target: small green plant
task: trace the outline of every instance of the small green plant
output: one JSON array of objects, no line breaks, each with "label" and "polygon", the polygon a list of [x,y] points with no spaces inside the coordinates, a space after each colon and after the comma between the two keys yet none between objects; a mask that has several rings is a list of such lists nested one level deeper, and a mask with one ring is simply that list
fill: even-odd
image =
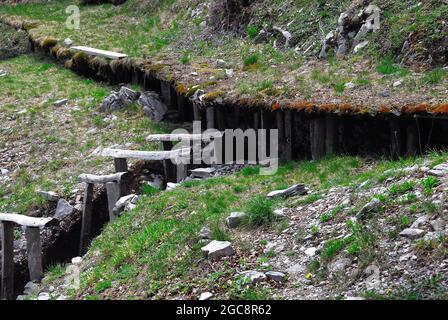
[{"label": "small green plant", "polygon": [[423,188],[425,194],[428,195],[432,194],[435,187],[439,184],[439,180],[435,177],[431,176],[428,176],[428,177],[422,180],[422,184]]},{"label": "small green plant", "polygon": [[404,194],[408,192],[413,190],[415,186],[415,182],[413,181],[406,181],[400,184],[396,184],[392,185],[389,189],[389,193],[392,195],[395,195]]},{"label": "small green plant", "polygon": [[316,225],[312,225],[310,229],[310,231],[311,235],[315,236],[318,235],[318,234],[320,230],[318,226]]},{"label": "small green plant", "polygon": [[191,59],[190,54],[187,52],[185,52],[182,56],[180,60],[181,63],[185,65],[189,64]]},{"label": "small green plant", "polygon": [[230,237],[226,230],[223,228],[221,226],[217,221],[216,223],[212,225],[211,229],[212,233],[212,239],[220,241],[230,241]]},{"label": "small green plant", "polygon": [[343,81],[337,81],[333,84],[333,88],[336,93],[343,93],[345,89],[345,82]]},{"label": "small green plant", "polygon": [[275,216],[273,212],[273,206],[272,201],[263,196],[256,196],[249,200],[246,206],[245,212],[246,212],[245,220],[245,224],[252,226],[259,226],[267,224],[271,224],[274,220]]},{"label": "small green plant", "polygon": [[145,195],[153,195],[159,192],[160,190],[150,185],[147,184],[143,186],[141,192]]},{"label": "small green plant", "polygon": [[439,68],[437,68],[426,73],[423,78],[423,82],[427,84],[437,84],[441,82],[446,76],[447,78],[448,73],[446,70]]},{"label": "small green plant", "polygon": [[334,208],[329,212],[327,212],[321,215],[320,217],[320,221],[323,222],[327,222],[331,220],[346,207],[341,205]]},{"label": "small green plant", "polygon": [[324,246],[322,250],[321,256],[323,260],[328,261],[329,261],[344,248],[346,244],[346,240],[344,239],[332,239],[334,240],[329,240]]},{"label": "small green plant", "polygon": [[260,57],[258,53],[253,53],[255,54],[252,54],[243,58],[243,62],[244,66],[251,66],[257,64],[259,61]]},{"label": "small green plant", "polygon": [[380,62],[377,66],[377,72],[381,74],[388,75],[394,74],[398,74],[401,76],[408,74],[408,71],[394,64],[392,58],[388,57],[380,61]]},{"label": "small green plant", "polygon": [[253,26],[248,26],[246,32],[247,30],[247,35],[248,35],[250,39],[253,39],[258,35],[259,31],[258,27],[251,25]]}]

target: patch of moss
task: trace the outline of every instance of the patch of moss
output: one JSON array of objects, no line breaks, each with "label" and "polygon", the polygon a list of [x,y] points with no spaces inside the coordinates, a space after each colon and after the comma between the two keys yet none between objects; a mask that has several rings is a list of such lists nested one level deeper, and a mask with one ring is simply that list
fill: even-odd
[{"label": "patch of moss", "polygon": [[225,95],[225,92],[221,91],[212,91],[207,93],[203,96],[203,100],[206,102],[210,102],[215,100],[220,97]]},{"label": "patch of moss", "polygon": [[40,46],[45,49],[47,49],[51,47],[54,47],[57,43],[57,39],[51,36],[46,36],[48,37],[44,37],[40,42]]}]

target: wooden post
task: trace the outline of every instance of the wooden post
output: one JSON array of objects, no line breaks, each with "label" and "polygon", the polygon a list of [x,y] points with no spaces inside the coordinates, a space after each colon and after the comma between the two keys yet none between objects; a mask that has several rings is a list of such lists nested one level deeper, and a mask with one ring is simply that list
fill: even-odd
[{"label": "wooden post", "polygon": [[[115,171],[118,172],[127,172],[128,170],[127,158],[114,158]],[[127,177],[123,177],[120,182],[120,187],[121,189],[120,196],[125,196],[129,194],[130,192],[129,187],[130,187],[127,180]]]},{"label": "wooden post", "polygon": [[86,183],[86,185],[83,202],[82,225],[81,229],[80,246],[79,250],[81,255],[83,254],[86,249],[91,236],[92,220],[93,198],[93,190],[94,184]]},{"label": "wooden post", "polygon": [[[169,182],[173,182],[177,181],[177,173],[176,169],[171,160],[172,159],[165,159],[167,160],[163,160],[163,163],[166,181]],[[168,141],[162,141],[163,149],[164,151],[168,151],[172,150],[173,145],[172,142]]]},{"label": "wooden post", "polygon": [[393,118],[389,120],[391,136],[391,157],[395,159],[399,158],[402,154],[402,147],[401,138],[402,140],[400,124],[398,119]]},{"label": "wooden post", "polygon": [[407,126],[406,131],[406,156],[409,157],[417,156],[419,147],[418,136],[418,131],[416,126],[415,123],[410,122]]},{"label": "wooden post", "polygon": [[206,111],[207,129],[214,129],[215,127],[215,108],[213,107],[208,107],[207,106]]},{"label": "wooden post", "polygon": [[118,182],[106,182],[106,187],[108,202],[109,217],[110,221],[113,221],[118,217],[114,214],[113,209],[115,205],[120,198],[121,194],[121,184]]},{"label": "wooden post", "polygon": [[12,300],[14,297],[14,262],[13,258],[14,252],[13,248],[14,236],[14,224],[11,222],[3,221],[2,224],[3,228],[2,239],[1,238],[2,246],[2,267],[1,282],[2,288],[0,298],[3,299]]},{"label": "wooden post", "polygon": [[216,114],[218,130],[223,131],[226,129],[226,113],[225,115],[226,107],[224,106],[220,106],[216,108]]},{"label": "wooden post", "polygon": [[26,227],[25,233],[27,249],[28,263],[28,267],[30,276],[30,280],[34,282],[39,282],[42,280],[43,276],[42,250],[40,236],[40,227]]},{"label": "wooden post", "polygon": [[184,180],[187,176],[187,165],[182,163],[176,165],[177,174],[177,183],[178,183]]},{"label": "wooden post", "polygon": [[284,156],[286,161],[291,161],[292,159],[292,129],[293,115],[291,110],[286,110],[284,113]]},{"label": "wooden post", "polygon": [[184,122],[186,121],[185,117],[185,113],[184,98],[181,94],[177,94],[177,106],[179,117],[179,122]]},{"label": "wooden post", "polygon": [[335,154],[339,151],[337,150],[338,146],[338,132],[337,128],[336,119],[334,115],[330,114],[326,116],[325,121],[326,134],[325,137],[325,144],[326,154]]},{"label": "wooden post", "polygon": [[202,120],[202,116],[200,108],[197,104],[193,103],[193,109],[194,121],[200,121]]},{"label": "wooden post", "polygon": [[166,81],[161,81],[160,83],[161,91],[161,95],[162,99],[165,103],[167,105],[168,109],[172,109],[171,89],[170,83]]},{"label": "wooden post", "polygon": [[274,113],[276,114],[276,119],[278,134],[278,138],[279,156],[280,160],[284,161],[286,160],[285,147],[285,140],[284,119],[284,114],[282,110],[278,110]]},{"label": "wooden post", "polygon": [[317,160],[325,156],[325,136],[326,132],[325,127],[325,118],[316,118],[310,120],[310,134],[311,152],[311,156],[313,160]]}]

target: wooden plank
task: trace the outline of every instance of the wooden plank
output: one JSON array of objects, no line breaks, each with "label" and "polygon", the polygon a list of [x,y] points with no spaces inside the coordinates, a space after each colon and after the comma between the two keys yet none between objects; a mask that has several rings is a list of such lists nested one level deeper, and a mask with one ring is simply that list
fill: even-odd
[{"label": "wooden plank", "polygon": [[322,158],[325,154],[325,136],[326,132],[325,127],[325,118],[317,118],[310,121],[310,134],[311,152],[311,156],[313,160],[317,160]]},{"label": "wooden plank", "polygon": [[326,133],[325,137],[326,141],[326,154],[336,154],[338,150],[338,135],[336,115],[327,115],[325,119],[326,123],[325,125],[326,129]]},{"label": "wooden plank", "polygon": [[[170,159],[167,159],[163,160],[163,163],[165,175],[165,180],[168,182],[175,182],[176,180],[176,171],[175,173],[176,168],[175,167],[170,158]],[[166,151],[171,151],[171,150],[173,146],[172,142],[166,141],[162,141],[163,150]]]},{"label": "wooden plank", "polygon": [[207,107],[206,110],[206,115],[207,129],[215,129],[215,108],[213,107]]},{"label": "wooden plank", "polygon": [[109,217],[110,221],[114,221],[117,217],[113,211],[113,209],[115,205],[120,198],[121,194],[121,188],[120,183],[114,182],[107,182],[106,185],[107,194],[108,202]]},{"label": "wooden plank", "polygon": [[121,172],[117,173],[108,175],[99,175],[85,174],[81,174],[78,178],[79,181],[88,183],[97,184],[104,184],[110,182],[120,182],[122,178],[122,176],[126,174],[126,172]]},{"label": "wooden plank", "polygon": [[95,56],[99,56],[115,60],[121,59],[127,57],[127,55],[125,54],[108,51],[84,46],[74,46],[70,48],[71,50],[83,52],[87,54]]},{"label": "wooden plank", "polygon": [[14,222],[4,221],[3,220],[2,225],[3,229],[1,242],[2,244],[2,257],[1,290],[0,299],[4,299],[11,300],[14,298],[14,253],[13,247],[14,237]]},{"label": "wooden plank", "polygon": [[29,227],[43,227],[52,225],[56,224],[56,223],[52,217],[44,218],[36,218],[18,214],[16,214],[0,213],[0,221],[11,222],[15,223],[22,226]]},{"label": "wooden plank", "polygon": [[86,182],[86,185],[83,202],[82,224],[81,229],[80,244],[79,251],[81,255],[84,253],[90,240],[92,224],[92,220],[93,198],[93,189],[94,185]]},{"label": "wooden plank", "polygon": [[284,147],[285,151],[284,152],[284,156],[286,161],[291,161],[292,159],[292,129],[293,115],[291,110],[286,110],[284,113]]},{"label": "wooden plank", "polygon": [[216,137],[218,138],[222,137],[224,133],[222,132],[218,132],[214,133],[192,134],[154,134],[147,136],[146,141],[151,142],[178,142],[182,141],[203,140],[208,140],[212,137]]},{"label": "wooden plank", "polygon": [[125,150],[105,148],[100,153],[101,156],[107,156],[115,158],[121,158],[125,159],[129,158],[136,159],[151,161],[157,161],[170,159],[174,159],[180,156],[187,156],[190,152],[190,148],[179,149],[167,151],[145,151]]},{"label": "wooden plank", "polygon": [[40,235],[40,229],[35,227],[27,227],[25,231],[26,243],[27,247],[28,265],[30,280],[34,282],[40,282],[43,277],[42,250]]},{"label": "wooden plank", "polygon": [[406,129],[406,156],[409,157],[415,156],[418,154],[419,146],[418,135],[418,131],[417,126],[413,123],[409,123]]}]

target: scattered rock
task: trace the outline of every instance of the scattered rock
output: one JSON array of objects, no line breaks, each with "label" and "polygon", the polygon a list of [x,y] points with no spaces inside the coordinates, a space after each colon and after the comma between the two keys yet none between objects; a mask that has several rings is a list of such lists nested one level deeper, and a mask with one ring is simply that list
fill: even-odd
[{"label": "scattered rock", "polygon": [[232,69],[226,69],[225,72],[226,72],[226,76],[229,78],[232,78],[234,74],[234,70]]},{"label": "scattered rock", "polygon": [[213,173],[217,170],[214,168],[209,167],[211,168],[199,168],[191,170],[191,177],[194,178],[207,178],[212,177]]},{"label": "scattered rock", "polygon": [[54,215],[54,218],[60,221],[64,219],[72,214],[74,210],[73,206],[72,206],[64,199],[59,199],[57,206],[56,211]]},{"label": "scattered rock", "polygon": [[71,263],[76,265],[80,265],[81,264],[83,260],[82,257],[78,257],[80,256],[72,258]]},{"label": "scattered rock", "polygon": [[399,81],[395,81],[393,84],[393,87],[397,87],[402,85],[402,81],[398,80]]},{"label": "scattered rock", "polygon": [[339,258],[332,262],[328,265],[328,269],[331,273],[335,273],[343,271],[344,269],[352,263],[352,260],[348,258]]},{"label": "scattered rock", "polygon": [[38,290],[38,285],[35,283],[31,281],[27,283],[24,288],[24,295],[29,295]]},{"label": "scattered rock", "polygon": [[365,298],[357,296],[358,297],[353,297],[349,296],[344,299],[346,300],[357,301],[361,301],[366,299]]},{"label": "scattered rock", "polygon": [[347,89],[351,89],[355,88],[355,84],[351,82],[347,82],[349,83],[345,83],[344,87]]},{"label": "scattered rock", "polygon": [[303,252],[308,256],[313,257],[316,253],[318,249],[315,247],[311,247],[307,249]]},{"label": "scattered rock", "polygon": [[140,97],[140,93],[138,92],[123,86],[118,92],[112,91],[110,95],[105,98],[100,106],[99,111],[102,112],[108,112],[122,109],[137,101]]},{"label": "scattered rock", "polygon": [[273,30],[274,30],[282,34],[285,39],[285,46],[283,47],[288,48],[289,46],[289,44],[292,37],[291,33],[278,27],[274,26],[273,25]]},{"label": "scattered rock", "polygon": [[218,68],[222,68],[226,66],[226,62],[222,59],[217,59],[216,62],[216,64]]},{"label": "scattered rock", "polygon": [[157,93],[151,92],[145,92],[141,94],[139,100],[138,98],[138,103],[142,106],[145,114],[147,116],[154,121],[159,122],[163,119],[165,115],[168,111],[168,108],[161,100]]},{"label": "scattered rock", "polygon": [[381,201],[379,199],[375,198],[373,198],[370,202],[365,205],[356,215],[356,219],[365,219],[369,213],[371,213],[375,212],[379,209],[381,205]]},{"label": "scattered rock", "polygon": [[434,231],[440,231],[444,230],[445,226],[445,221],[441,219],[437,219],[430,222],[430,223]]},{"label": "scattered rock", "polygon": [[113,209],[114,214],[118,216],[124,211],[126,210],[126,208],[129,204],[133,204],[133,201],[136,196],[135,194],[131,194],[120,198],[116,203]]},{"label": "scattered rock", "polygon": [[232,212],[226,219],[226,223],[229,228],[235,228],[239,226],[247,215],[246,213],[242,212]]},{"label": "scattered rock", "polygon": [[265,274],[268,278],[274,281],[279,282],[283,282],[285,280],[286,276],[284,273],[275,271],[267,271]]},{"label": "scattered rock", "polygon": [[172,190],[178,187],[180,184],[176,183],[169,182],[168,181],[166,190]]},{"label": "scattered rock", "polygon": [[205,292],[201,294],[199,298],[199,300],[208,300],[212,298],[213,296],[213,294],[209,292]]},{"label": "scattered rock", "polygon": [[417,239],[421,237],[425,234],[425,230],[413,228],[407,228],[400,232],[400,236],[405,237],[409,239]]},{"label": "scattered rock", "polygon": [[242,276],[243,277],[252,284],[255,284],[262,281],[266,279],[266,275],[263,273],[258,271],[252,270],[247,270],[249,271],[245,271],[238,273],[238,276]]},{"label": "scattered rock", "polygon": [[59,198],[60,198],[58,194],[52,191],[47,191],[37,190],[36,193],[41,196],[46,200],[51,202],[55,202],[59,200]]},{"label": "scattered rock", "polygon": [[204,227],[200,230],[199,237],[201,239],[212,239],[212,232],[209,227]]},{"label": "scattered rock", "polygon": [[364,41],[360,43],[355,46],[353,50],[354,53],[357,53],[369,44],[369,41]]},{"label": "scattered rock", "polygon": [[64,105],[68,102],[68,99],[64,98],[66,99],[61,99],[54,102],[53,105],[57,107],[60,107]]},{"label": "scattered rock", "polygon": [[207,245],[201,248],[202,252],[207,255],[209,259],[213,260],[220,259],[220,258],[233,255],[235,251],[231,245],[231,243],[227,241],[218,241],[214,240]]},{"label": "scattered rock", "polygon": [[412,224],[410,228],[413,229],[417,229],[421,227],[426,224],[428,220],[428,216],[424,215],[416,219],[413,224]]},{"label": "scattered rock", "polygon": [[9,174],[10,171],[9,170],[4,168],[0,168],[0,171],[1,175],[5,175]]},{"label": "scattered rock", "polygon": [[302,184],[297,184],[283,190],[277,190],[270,192],[267,196],[268,198],[285,197],[289,197],[299,195],[304,195],[308,193],[308,189]]},{"label": "scattered rock", "polygon": [[37,300],[45,301],[46,300],[50,300],[50,296],[49,293],[45,292],[41,292],[40,294],[39,292],[39,296],[38,294]]},{"label": "scattered rock", "polygon": [[73,41],[69,38],[66,38],[63,43],[64,43],[65,46],[69,47],[73,45]]},{"label": "scattered rock", "polygon": [[378,94],[382,97],[386,97],[384,98],[389,97],[390,97],[391,94],[389,90],[387,89],[384,90]]}]

